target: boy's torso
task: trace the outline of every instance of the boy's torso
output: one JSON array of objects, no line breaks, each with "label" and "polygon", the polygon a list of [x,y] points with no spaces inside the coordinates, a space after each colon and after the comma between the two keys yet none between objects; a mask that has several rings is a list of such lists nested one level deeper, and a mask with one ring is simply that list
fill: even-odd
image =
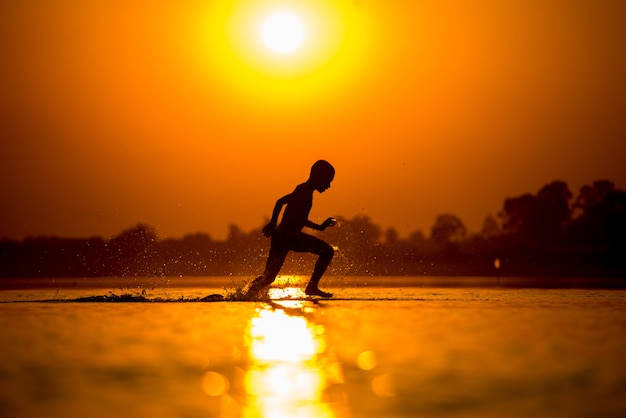
[{"label": "boy's torso", "polygon": [[305,225],[308,219],[312,207],[313,195],[313,190],[304,183],[299,185],[298,185],[292,193],[289,201],[286,206],[279,228],[286,232],[291,232],[300,231]]}]

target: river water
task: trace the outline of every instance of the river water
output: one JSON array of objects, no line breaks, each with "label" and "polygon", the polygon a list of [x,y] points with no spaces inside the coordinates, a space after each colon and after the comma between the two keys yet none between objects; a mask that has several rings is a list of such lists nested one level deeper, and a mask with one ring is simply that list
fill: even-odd
[{"label": "river water", "polygon": [[474,278],[327,278],[321,283],[334,293],[333,300],[300,300],[303,278],[283,276],[270,294],[273,300],[261,302],[198,302],[201,297],[214,293],[226,294],[242,284],[244,278],[168,278],[3,280],[0,285],[0,408],[3,417],[241,417],[626,417],[626,291],[619,288],[620,281],[514,279]]}]

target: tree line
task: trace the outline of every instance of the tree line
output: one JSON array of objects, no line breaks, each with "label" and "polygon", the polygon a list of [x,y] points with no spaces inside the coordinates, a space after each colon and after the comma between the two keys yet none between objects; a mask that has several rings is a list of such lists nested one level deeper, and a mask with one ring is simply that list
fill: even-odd
[{"label": "tree line", "polygon": [[[565,181],[554,181],[544,186],[535,194],[529,193],[505,199],[499,213],[486,216],[481,232],[469,234],[462,220],[454,214],[445,213],[437,216],[427,236],[420,230],[411,233],[402,239],[394,228],[383,229],[366,216],[359,216],[349,219],[338,216],[338,226],[317,234],[336,248],[336,254],[328,273],[332,275],[429,275],[594,276],[626,276],[626,191],[617,189],[611,181],[600,180],[583,187],[575,198]],[[205,233],[191,234],[178,239],[158,239],[155,229],[145,224],[139,224],[112,238],[71,239],[55,237],[31,237],[20,241],[8,240],[0,241],[0,277],[178,276],[253,275],[262,272],[270,242],[261,234],[261,227],[245,233],[237,225],[231,225],[226,240],[214,240]],[[289,274],[309,274],[316,258],[312,255],[291,253],[282,272]]]}]

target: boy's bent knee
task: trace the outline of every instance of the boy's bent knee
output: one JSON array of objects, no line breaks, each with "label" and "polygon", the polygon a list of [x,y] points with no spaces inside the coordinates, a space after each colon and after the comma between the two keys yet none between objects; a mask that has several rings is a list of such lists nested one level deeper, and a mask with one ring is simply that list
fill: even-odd
[{"label": "boy's bent knee", "polygon": [[333,247],[329,245],[327,245],[324,249],[320,256],[328,259],[331,260],[334,256],[335,251]]}]

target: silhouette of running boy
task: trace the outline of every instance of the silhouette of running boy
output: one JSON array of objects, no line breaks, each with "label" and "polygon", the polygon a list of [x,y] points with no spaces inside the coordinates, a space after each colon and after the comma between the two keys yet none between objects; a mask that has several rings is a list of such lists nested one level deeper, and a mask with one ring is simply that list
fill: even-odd
[{"label": "silhouette of running boy", "polygon": [[[313,191],[323,192],[328,189],[334,177],[335,171],[332,165],[326,161],[318,160],[311,168],[309,179],[296,187],[292,193],[282,197],[276,202],[270,222],[263,229],[263,234],[267,237],[271,237],[271,245],[264,273],[250,283],[245,297],[256,298],[264,295],[277,276],[289,251],[302,252],[310,252],[319,256],[308,284],[304,292],[310,296],[332,297],[332,294],[319,290],[318,283],[333,258],[334,250],[330,245],[318,238],[301,231],[305,227],[321,231],[336,224],[336,219],[328,218],[321,224],[317,224],[307,219],[312,207]],[[284,205],[286,205],[280,224],[277,226],[278,217]]]}]

